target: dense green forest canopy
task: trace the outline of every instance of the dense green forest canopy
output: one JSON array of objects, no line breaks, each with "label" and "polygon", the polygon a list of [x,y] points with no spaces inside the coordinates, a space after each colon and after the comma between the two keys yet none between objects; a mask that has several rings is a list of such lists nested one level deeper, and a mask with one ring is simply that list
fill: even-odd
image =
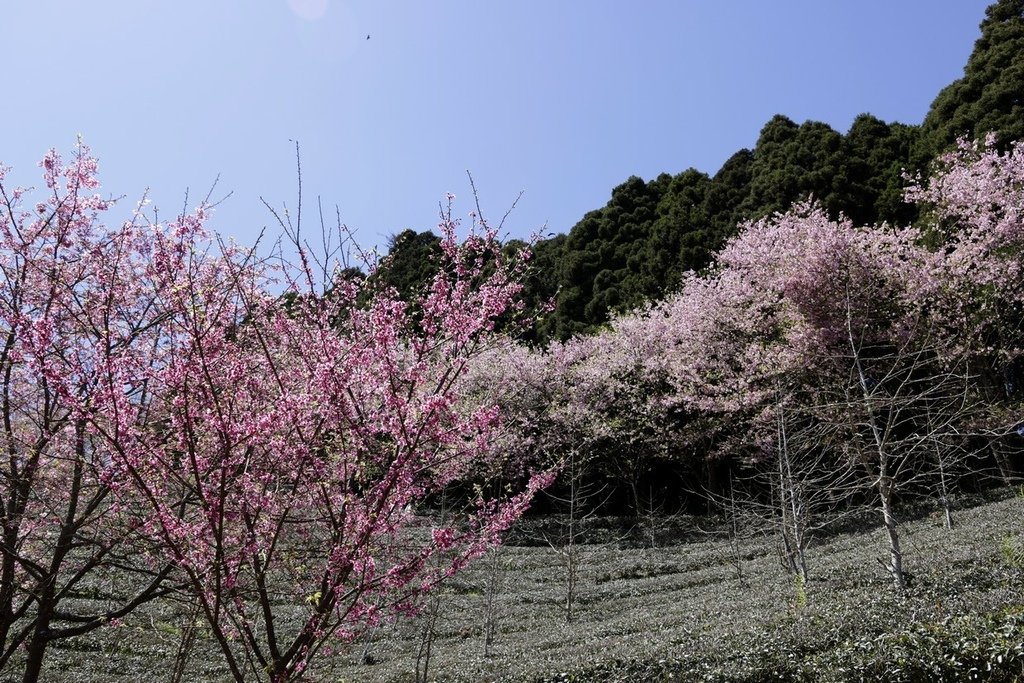
[{"label": "dense green forest canopy", "polygon": [[[856,118],[845,134],[817,120],[798,123],[779,113],[764,125],[753,148],[736,151],[713,176],[692,167],[676,175],[664,173],[648,181],[633,175],[612,190],[608,204],[589,212],[566,233],[551,237],[535,245],[533,272],[527,282],[526,301],[535,308],[554,300],[555,309],[543,317],[531,340],[540,343],[595,331],[615,313],[632,310],[646,301],[661,298],[675,289],[684,271],[701,271],[742,223],[784,210],[795,202],[813,196],[834,219],[844,214],[857,226],[885,222],[903,226],[916,219],[914,207],[902,201],[907,177],[925,171],[936,155],[950,148],[958,136],[981,137],[993,131],[1003,145],[1024,138],[1024,0],[1001,0],[987,9],[981,32],[961,78],[940,91],[921,125],[887,122],[865,112]],[[431,233],[408,230],[394,237],[380,277],[404,293],[429,280],[438,238]]]},{"label": "dense green forest canopy", "polygon": [[986,16],[980,27],[981,34],[965,67],[963,77],[953,82],[939,93],[922,125],[922,153],[932,155],[951,144],[960,135],[980,136],[988,132],[995,132],[1004,146],[1015,140],[1024,139],[1024,8],[1024,0],[1001,0],[986,9]]}]

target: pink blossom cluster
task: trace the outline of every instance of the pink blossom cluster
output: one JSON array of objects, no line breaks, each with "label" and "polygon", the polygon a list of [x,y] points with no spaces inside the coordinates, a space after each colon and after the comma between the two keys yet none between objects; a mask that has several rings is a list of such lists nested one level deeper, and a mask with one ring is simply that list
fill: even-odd
[{"label": "pink blossom cluster", "polygon": [[793,395],[824,397],[850,380],[854,355],[896,353],[928,355],[937,374],[971,362],[976,391],[983,391],[984,373],[999,375],[1024,347],[1019,324],[1024,307],[1021,271],[1024,254],[1024,147],[998,153],[991,139],[979,145],[965,142],[941,160],[932,177],[909,188],[907,198],[922,205],[922,221],[916,226],[855,226],[847,219],[833,220],[815,202],[800,203],[786,212],[744,225],[706,273],[687,273],[674,296],[613,319],[606,330],[532,352],[510,346],[487,360],[479,384],[502,394],[520,421],[521,445],[537,452],[604,444],[606,451],[640,458],[697,446],[705,450],[728,434],[726,448],[769,453],[775,448],[775,412]]},{"label": "pink blossom cluster", "polygon": [[[497,405],[465,400],[467,363],[494,343],[496,321],[517,307],[522,261],[504,259],[495,232],[481,223],[461,242],[449,207],[441,219],[443,266],[426,291],[412,304],[363,277],[346,277],[317,292],[302,244],[297,265],[271,264],[252,251],[220,243],[206,232],[207,206],[166,224],[151,223],[140,210],[119,227],[105,228],[100,219],[113,203],[96,195],[96,161],[81,144],[68,164],[52,151],[41,162],[49,196],[31,210],[23,208],[26,189],[4,190],[5,212],[0,218],[0,317],[5,461],[2,487],[4,548],[0,597],[0,656],[25,643],[45,645],[63,579],[109,569],[99,560],[80,562],[73,547],[93,547],[100,558],[113,547],[138,553],[140,573],[183,585],[199,603],[235,679],[291,680],[329,641],[409,609],[417,597],[494,545],[551,477],[549,470],[524,470],[521,486],[499,497],[481,495],[464,513],[433,529],[422,503],[472,475],[494,449],[502,412]],[[304,611],[298,628],[282,626],[280,609]],[[283,280],[290,297],[273,293]]]}]

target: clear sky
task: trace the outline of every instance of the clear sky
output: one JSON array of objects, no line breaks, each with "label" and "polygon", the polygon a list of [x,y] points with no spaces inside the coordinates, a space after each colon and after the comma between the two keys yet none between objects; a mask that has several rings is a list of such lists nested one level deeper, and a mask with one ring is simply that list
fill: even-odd
[{"label": "clear sky", "polygon": [[868,111],[886,120],[919,124],[939,89],[961,75],[989,0],[173,0],[0,0],[0,46],[4,95],[0,102],[0,160],[14,168],[11,180],[24,185],[40,183],[36,162],[51,145],[69,151],[79,132],[100,159],[104,192],[128,197],[125,213],[147,186],[166,217],[180,209],[186,188],[199,198],[219,174],[218,195],[234,192],[216,211],[211,227],[246,244],[274,220],[258,199],[294,205],[296,180],[293,140],[300,141],[306,217],[314,213],[318,194],[333,217],[334,207],[367,247],[407,227],[426,230],[436,223],[438,202],[448,191],[457,195],[460,215],[473,208],[465,171],[472,171],[486,216],[499,219],[521,190],[526,192],[506,226],[512,236],[567,231],[587,211],[605,205],[612,188],[632,174],[648,178],[693,167],[712,173],[737,149],[753,146],[762,125],[775,113],[827,122],[844,133],[856,115]]}]

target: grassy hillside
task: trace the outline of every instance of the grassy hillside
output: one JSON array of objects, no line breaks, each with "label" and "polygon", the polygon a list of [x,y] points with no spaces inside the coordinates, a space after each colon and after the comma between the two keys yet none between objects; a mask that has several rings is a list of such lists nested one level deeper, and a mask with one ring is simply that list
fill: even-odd
[{"label": "grassy hillside", "polygon": [[[885,554],[882,531],[869,528],[824,538],[811,549],[810,582],[801,588],[780,567],[771,538],[755,537],[732,543],[718,533],[700,533],[700,519],[673,520],[676,535],[690,540],[656,548],[630,547],[614,528],[597,529],[590,537],[604,542],[579,546],[577,595],[572,623],[565,622],[565,557],[544,544],[508,546],[483,559],[447,586],[420,618],[375,628],[368,637],[345,647],[314,676],[323,681],[413,681],[427,641],[431,644],[427,681],[571,681],[696,680],[709,681],[830,680],[841,681],[1024,680],[1024,497],[1020,493],[959,510],[957,528],[945,530],[937,513],[921,514],[905,525],[908,567],[915,580],[905,595],[897,595],[877,559]],[[116,628],[53,649],[45,681],[170,681],[184,632],[196,636],[181,681],[225,681],[216,652],[198,629],[188,629],[184,611],[155,605]],[[540,537],[550,519],[536,521],[526,536]],[[96,599],[118,586],[97,587]],[[485,644],[489,624],[493,626],[491,644]]]}]

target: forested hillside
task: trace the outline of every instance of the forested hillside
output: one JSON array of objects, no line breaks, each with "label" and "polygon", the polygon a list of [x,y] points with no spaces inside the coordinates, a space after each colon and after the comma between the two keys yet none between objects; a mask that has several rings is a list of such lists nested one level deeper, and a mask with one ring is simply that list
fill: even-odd
[{"label": "forested hillside", "polygon": [[[823,472],[851,479],[799,484],[826,492],[823,506],[830,509],[839,490],[858,500],[930,496],[949,501],[947,485],[978,490],[997,478],[1013,484],[1022,470],[1019,422],[1023,364],[1018,210],[1024,154],[1011,143],[1024,137],[1020,109],[1024,88],[1024,0],[1003,0],[989,7],[963,78],[944,89],[921,125],[883,121],[865,112],[843,134],[820,122],[798,123],[778,114],[763,127],[754,149],[737,151],[713,177],[696,169],[646,180],[633,176],[614,189],[607,205],[586,214],[569,232],[537,243],[525,283],[526,305],[540,312],[538,329],[485,363],[480,384],[514,421],[507,453],[559,459],[563,468],[556,490],[601,489],[601,508],[635,515],[658,509],[707,510],[708,498],[730,496],[733,478],[759,496],[778,495],[777,472],[756,471],[760,465],[776,466],[781,442],[798,449],[813,477]],[[374,277],[405,293],[416,292],[433,273],[438,237],[409,230],[394,237],[390,254]],[[877,451],[901,453],[888,490],[872,492],[862,481],[866,464],[879,456],[868,448],[877,416],[892,420]]]},{"label": "forested hillside", "polygon": [[[857,117],[845,134],[817,121],[796,122],[780,113],[764,124],[754,148],[737,150],[714,175],[692,168],[673,176],[666,173],[648,181],[633,175],[613,189],[607,205],[589,212],[567,232],[536,244],[533,270],[524,296],[535,307],[554,299],[555,309],[542,319],[533,340],[543,342],[597,330],[614,312],[625,312],[675,290],[684,272],[703,269],[742,223],[787,209],[793,202],[814,197],[832,219],[844,215],[855,225],[889,224],[906,225],[916,218],[914,207],[902,202],[906,176],[924,172],[939,153],[950,148],[958,136],[981,137],[993,131],[1003,147],[1024,136],[1024,0],[1002,0],[989,7],[963,77],[941,90],[922,124],[883,121],[867,112]],[[427,281],[431,273],[429,254],[437,250],[437,236],[408,230],[392,239],[390,257],[380,275],[406,293]]]}]

